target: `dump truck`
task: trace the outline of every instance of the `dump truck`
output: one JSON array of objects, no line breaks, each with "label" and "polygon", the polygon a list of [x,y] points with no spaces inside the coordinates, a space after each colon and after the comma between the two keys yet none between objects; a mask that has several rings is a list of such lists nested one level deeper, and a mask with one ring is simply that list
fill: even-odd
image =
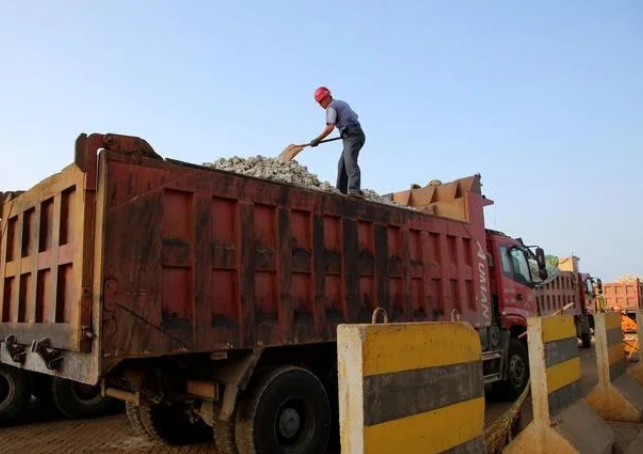
[{"label": "dump truck", "polygon": [[338,432],[336,329],[340,323],[371,323],[373,316],[383,311],[390,322],[459,320],[471,324],[480,335],[485,381],[503,398],[514,399],[525,389],[529,375],[525,338],[526,318],[537,313],[535,289],[546,276],[544,250],[485,227],[483,208],[493,202],[482,195],[480,174],[447,183],[403,191],[387,196],[398,205],[378,203],[217,170],[160,156],[141,138],[111,134],[82,134],[76,141],[73,163],[21,194],[3,199],[1,210],[3,236],[0,251],[0,358],[2,366],[101,387],[102,394],[125,401],[128,417],[138,432],[173,445],[213,437],[219,453],[321,453]]},{"label": "dump truck", "polygon": [[591,344],[593,324],[593,307],[594,293],[591,277],[584,277],[579,270],[579,259],[576,255],[556,260],[556,266],[559,271],[558,276],[538,289],[537,293],[539,314],[545,316],[562,313],[574,316],[577,334],[583,348],[590,348]]},{"label": "dump truck", "polygon": [[614,311],[621,312],[622,323],[621,324],[624,337],[630,347],[636,339],[637,326],[636,315],[637,312],[643,310],[643,280],[637,277],[631,276],[625,276],[616,282],[604,283],[604,293],[605,307],[607,311]]},{"label": "dump truck", "polygon": [[643,280],[636,278],[603,284],[606,309],[609,311],[619,311],[633,314],[643,309]]}]

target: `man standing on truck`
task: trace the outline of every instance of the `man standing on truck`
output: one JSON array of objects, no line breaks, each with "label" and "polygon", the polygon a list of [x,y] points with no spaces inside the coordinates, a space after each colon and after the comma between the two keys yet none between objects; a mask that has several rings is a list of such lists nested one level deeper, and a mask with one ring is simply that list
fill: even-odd
[{"label": "man standing on truck", "polygon": [[365,142],[365,135],[358,120],[358,116],[346,102],[333,98],[329,89],[322,86],[315,90],[314,96],[316,101],[326,110],[326,126],[320,135],[310,142],[311,147],[315,147],[337,127],[343,142],[343,150],[338,163],[337,188],[341,193],[357,197],[364,197],[361,188],[361,173],[357,162],[359,153]]}]

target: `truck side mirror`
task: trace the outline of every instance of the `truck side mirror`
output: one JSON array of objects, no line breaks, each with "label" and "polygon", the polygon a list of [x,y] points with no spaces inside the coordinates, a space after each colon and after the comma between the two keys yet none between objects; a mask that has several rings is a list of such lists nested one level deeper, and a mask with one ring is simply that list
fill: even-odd
[{"label": "truck side mirror", "polygon": [[602,280],[601,279],[598,279],[596,280],[598,292],[600,294],[602,294],[603,290]]},{"label": "truck side mirror", "polygon": [[546,263],[545,254],[544,250],[541,248],[536,248],[535,251],[537,262],[540,268],[543,269],[546,267]]},{"label": "truck side mirror", "polygon": [[548,277],[548,273],[546,269],[547,268],[540,268],[540,270],[539,274],[542,281],[545,281]]}]

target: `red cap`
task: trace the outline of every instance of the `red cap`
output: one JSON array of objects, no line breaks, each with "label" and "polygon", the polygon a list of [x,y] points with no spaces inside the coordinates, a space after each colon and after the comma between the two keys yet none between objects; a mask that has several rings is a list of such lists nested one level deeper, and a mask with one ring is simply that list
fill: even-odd
[{"label": "red cap", "polygon": [[320,102],[327,97],[331,95],[331,93],[329,89],[323,86],[316,89],[314,95],[316,102]]}]

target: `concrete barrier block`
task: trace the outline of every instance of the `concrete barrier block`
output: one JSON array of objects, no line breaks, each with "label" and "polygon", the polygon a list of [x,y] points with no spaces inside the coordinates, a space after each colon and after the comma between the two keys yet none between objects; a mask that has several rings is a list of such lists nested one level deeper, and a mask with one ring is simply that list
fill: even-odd
[{"label": "concrete barrier block", "polygon": [[633,380],[643,387],[643,311],[638,311],[636,315],[637,325],[638,325],[637,330],[638,363],[631,367],[628,371]]},{"label": "concrete barrier block", "polygon": [[550,317],[536,317],[528,319],[528,343],[533,414],[533,421],[503,450],[503,454],[607,454],[611,453],[615,438],[614,431],[581,399],[581,366],[573,316],[552,316]]},{"label": "concrete barrier block", "polygon": [[405,324],[343,325],[338,326],[338,354],[340,429],[342,454],[377,454],[418,453],[481,454],[485,452],[483,432],[484,428],[484,387],[481,348],[478,333],[466,324],[456,323],[403,323]]},{"label": "concrete barrier block", "polygon": [[621,317],[620,313],[614,313],[595,314],[595,338],[597,369],[599,382],[593,390],[587,395],[586,400],[602,418],[613,421],[632,422],[643,422],[643,388],[626,373],[626,364],[622,341]]}]

